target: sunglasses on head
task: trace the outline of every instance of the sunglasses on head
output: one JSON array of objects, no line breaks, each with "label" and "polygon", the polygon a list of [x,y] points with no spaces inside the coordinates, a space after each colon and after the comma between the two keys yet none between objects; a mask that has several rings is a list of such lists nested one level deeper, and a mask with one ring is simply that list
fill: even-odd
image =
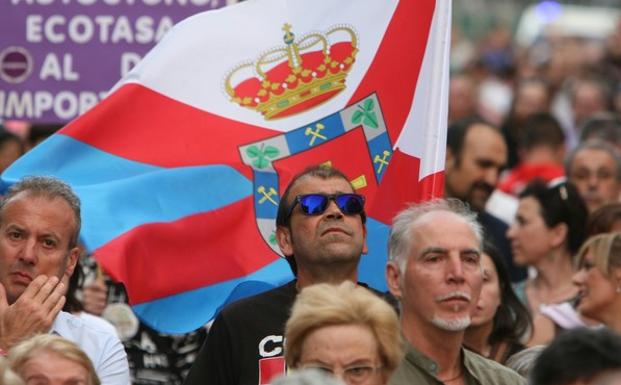
[{"label": "sunglasses on head", "polygon": [[290,217],[297,203],[299,204],[303,213],[308,216],[312,216],[321,215],[328,208],[330,201],[334,201],[341,212],[346,215],[356,215],[361,214],[364,210],[364,197],[358,194],[351,193],[331,194],[322,194],[316,193],[314,194],[306,194],[296,196],[287,217],[288,219]]}]

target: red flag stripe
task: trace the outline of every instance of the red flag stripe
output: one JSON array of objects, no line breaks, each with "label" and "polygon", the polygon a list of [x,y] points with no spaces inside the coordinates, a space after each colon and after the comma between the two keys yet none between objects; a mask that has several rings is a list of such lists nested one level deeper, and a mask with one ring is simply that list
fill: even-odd
[{"label": "red flag stripe", "polygon": [[256,228],[256,223],[253,217],[253,205],[252,196],[234,204],[206,213],[189,216],[174,222],[146,224],[135,228],[110,242],[95,251],[95,255],[106,271],[111,273],[113,278],[126,283],[132,303],[141,303],[246,275],[274,261],[278,257],[265,243]]},{"label": "red flag stripe", "polygon": [[251,142],[280,133],[268,129],[244,124],[217,116],[182,103],[137,84],[126,84],[111,95],[92,110],[64,128],[63,133],[106,152],[132,160],[164,167],[173,167],[212,164],[228,164],[241,171],[248,170],[241,165],[238,149],[239,144]]}]

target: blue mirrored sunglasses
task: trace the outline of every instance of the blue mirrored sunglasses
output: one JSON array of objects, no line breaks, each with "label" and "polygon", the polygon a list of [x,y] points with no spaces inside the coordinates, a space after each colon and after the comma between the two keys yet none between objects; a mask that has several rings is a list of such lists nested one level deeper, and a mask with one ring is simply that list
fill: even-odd
[{"label": "blue mirrored sunglasses", "polygon": [[325,212],[331,200],[334,201],[341,212],[346,215],[354,215],[361,214],[364,210],[364,197],[358,194],[351,193],[333,194],[321,194],[318,193],[314,194],[297,195],[289,212],[287,218],[290,217],[296,205],[298,202],[304,215],[311,216],[320,215]]}]

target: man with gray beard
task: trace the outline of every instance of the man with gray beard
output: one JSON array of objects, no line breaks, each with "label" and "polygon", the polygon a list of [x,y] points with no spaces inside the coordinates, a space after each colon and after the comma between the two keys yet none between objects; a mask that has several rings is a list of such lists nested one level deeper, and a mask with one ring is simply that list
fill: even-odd
[{"label": "man with gray beard", "polygon": [[386,272],[389,291],[400,300],[402,333],[406,341],[406,356],[390,381],[390,385],[421,384],[526,384],[525,380],[515,372],[501,365],[462,348],[464,330],[469,326],[471,313],[476,305],[482,285],[482,270],[480,262],[480,249],[482,241],[482,231],[475,214],[460,201],[455,199],[432,201],[408,207],[395,217],[389,238],[389,259]]}]

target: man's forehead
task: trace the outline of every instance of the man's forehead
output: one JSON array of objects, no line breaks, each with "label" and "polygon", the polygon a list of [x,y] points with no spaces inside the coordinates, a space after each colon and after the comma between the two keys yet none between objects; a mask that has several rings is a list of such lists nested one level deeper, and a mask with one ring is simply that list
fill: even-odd
[{"label": "man's forehead", "polygon": [[581,165],[585,163],[610,163],[614,164],[614,157],[607,150],[601,149],[585,148],[577,151],[572,166]]},{"label": "man's forehead", "polygon": [[26,189],[25,191],[21,191],[11,197],[5,202],[5,207],[16,202],[29,201],[40,201],[44,203],[55,204],[64,204],[68,209],[72,209],[66,200],[61,197],[57,196],[52,196],[42,192],[31,191]]},{"label": "man's forehead", "polygon": [[450,241],[455,240],[451,237],[455,235],[465,236],[472,239],[470,247],[478,247],[477,237],[474,231],[464,218],[450,211],[433,211],[423,215],[412,225],[412,235],[416,244],[420,245],[429,243],[429,241],[437,242],[438,240],[443,241]]},{"label": "man's forehead", "polygon": [[309,175],[300,178],[296,181],[291,190],[293,196],[301,194],[317,192],[326,192],[330,193],[335,192],[353,192],[353,189],[349,181],[341,177],[337,176],[328,178],[325,178]]},{"label": "man's forehead", "polygon": [[70,205],[67,201],[60,197],[38,193],[34,193],[30,191],[22,191],[8,199],[0,211],[0,219],[7,220],[6,216],[7,212],[11,212],[15,214],[14,210],[18,209],[22,211],[20,212],[37,210],[41,214],[56,217],[64,223],[70,222],[74,227],[76,225],[74,215]]},{"label": "man's forehead", "polygon": [[504,146],[504,140],[500,131],[494,127],[490,125],[483,123],[475,123],[471,125],[466,134],[464,140],[465,145],[470,145],[482,143],[492,143]]}]

